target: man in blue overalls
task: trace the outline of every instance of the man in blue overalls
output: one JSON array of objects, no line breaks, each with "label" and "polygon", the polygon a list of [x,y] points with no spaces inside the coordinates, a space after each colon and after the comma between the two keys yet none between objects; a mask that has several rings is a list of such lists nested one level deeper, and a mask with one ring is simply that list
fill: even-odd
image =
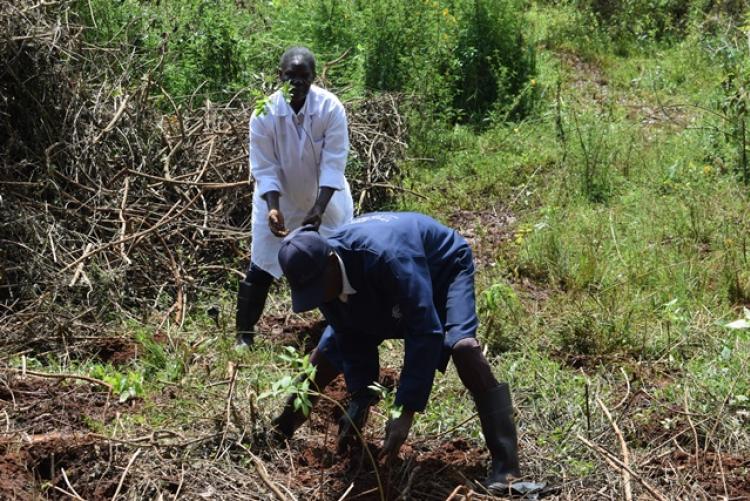
[{"label": "man in blue overalls", "polygon": [[[341,227],[327,240],[313,230],[303,227],[285,239],[279,252],[279,263],[291,286],[293,311],[301,312],[319,308],[329,325],[310,359],[317,369],[314,382],[320,392],[342,371],[352,400],[340,430],[340,446],[351,440],[352,430],[348,423],[362,427],[374,398],[368,387],[379,379],[378,345],[386,339],[404,339],[405,355],[395,402],[402,410],[399,417],[388,422],[381,457],[394,458],[407,438],[415,413],[425,410],[436,370],[445,371],[449,359],[453,360],[460,378],[475,400],[483,432],[492,460],[486,486],[497,490],[527,492],[542,487],[530,482],[512,482],[520,476],[516,436],[509,385],[496,380],[476,338],[478,322],[475,309],[473,257],[469,245],[457,232],[424,215],[413,213],[375,213],[360,217]],[[306,418],[290,400],[274,423],[276,432],[289,438]]]}]

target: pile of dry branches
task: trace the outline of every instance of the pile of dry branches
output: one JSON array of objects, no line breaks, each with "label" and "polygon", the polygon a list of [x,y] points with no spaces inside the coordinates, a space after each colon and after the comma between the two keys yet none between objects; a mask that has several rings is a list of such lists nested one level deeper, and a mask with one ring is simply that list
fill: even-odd
[{"label": "pile of dry branches", "polygon": [[[8,352],[31,348],[36,354],[64,345],[69,348],[99,334],[111,319],[154,310],[180,324],[187,313],[187,299],[207,291],[207,286],[224,286],[246,263],[252,185],[247,178],[247,123],[253,104],[243,91],[221,104],[194,97],[177,103],[159,84],[164,50],[149,68],[138,67],[130,47],[95,47],[86,41],[86,28],[78,25],[70,2],[40,2],[20,0],[0,9],[0,183],[0,332]],[[406,128],[399,114],[399,97],[383,95],[348,104],[352,141],[350,178],[361,211],[377,207],[396,187],[399,177],[398,162],[405,150]],[[264,87],[260,81],[249,86]]]}]

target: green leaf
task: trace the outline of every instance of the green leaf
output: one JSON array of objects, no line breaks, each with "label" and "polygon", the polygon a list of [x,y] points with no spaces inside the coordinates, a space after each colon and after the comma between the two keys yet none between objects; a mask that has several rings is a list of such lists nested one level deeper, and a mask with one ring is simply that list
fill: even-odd
[{"label": "green leaf", "polygon": [[392,419],[397,419],[402,416],[403,410],[403,406],[393,406],[390,410],[389,415],[391,420]]}]

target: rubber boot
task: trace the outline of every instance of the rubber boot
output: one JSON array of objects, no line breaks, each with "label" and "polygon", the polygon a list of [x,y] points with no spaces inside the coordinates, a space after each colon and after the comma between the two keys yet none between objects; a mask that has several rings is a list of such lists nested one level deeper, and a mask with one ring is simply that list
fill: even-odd
[{"label": "rubber boot", "polygon": [[[295,410],[294,403],[297,395],[290,395],[287,399],[281,414],[272,420],[272,434],[277,441],[281,441],[285,439],[291,439],[294,433],[308,418],[301,409]],[[314,404],[317,399],[311,396],[311,403]]]},{"label": "rubber boot", "polygon": [[517,482],[513,480],[521,477],[519,465],[516,427],[513,418],[513,410],[510,391],[507,383],[500,384],[475,398],[483,434],[491,456],[491,464],[488,477],[483,484],[488,490],[507,495],[525,495],[542,490],[546,484],[530,482]]},{"label": "rubber boot", "polygon": [[378,402],[378,396],[372,389],[367,388],[352,396],[350,403],[344,414],[340,418],[338,424],[339,429],[337,443],[337,451],[340,455],[360,443],[360,437],[363,433],[364,428],[368,419],[371,406]]},{"label": "rubber boot", "polygon": [[[291,439],[296,430],[305,423],[309,416],[304,414],[301,408],[295,410],[294,402],[297,395],[290,395],[287,399],[281,414],[272,420],[272,434],[276,440]],[[324,389],[341,373],[324,357],[316,350],[311,353],[310,360],[311,364],[316,367],[316,373],[313,381],[312,388],[316,393],[322,393]],[[319,397],[315,395],[310,395],[311,404],[314,406]]]},{"label": "rubber boot", "polygon": [[270,287],[270,285],[250,283],[243,280],[239,283],[237,300],[236,323],[236,329],[237,333],[236,342],[236,347],[247,347],[253,344],[255,332],[254,331],[255,326],[263,312]]}]

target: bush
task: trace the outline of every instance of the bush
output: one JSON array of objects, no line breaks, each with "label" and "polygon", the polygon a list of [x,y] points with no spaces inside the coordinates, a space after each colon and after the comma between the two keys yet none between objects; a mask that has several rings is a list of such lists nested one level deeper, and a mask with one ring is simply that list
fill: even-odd
[{"label": "bush", "polygon": [[519,117],[528,112],[531,94],[527,84],[534,72],[534,54],[522,38],[522,8],[520,0],[416,0],[412,2],[385,0],[376,2],[333,0],[282,0],[271,2],[252,0],[238,4],[229,0],[192,0],[154,3],[129,0],[113,3],[102,0],[78,1],[75,9],[85,24],[94,28],[86,34],[92,43],[130,48],[134,78],[148,73],[178,104],[184,99],[209,97],[214,101],[226,100],[249,87],[263,87],[275,78],[278,59],[284,47],[307,44],[317,55],[323,83],[338,90],[343,98],[360,97],[368,91],[402,92],[416,97],[411,129],[430,143],[428,131],[458,121],[480,124],[495,113]]},{"label": "bush", "polygon": [[748,0],[723,0],[719,1],[703,0],[567,0],[566,3],[585,15],[592,15],[600,29],[606,34],[617,52],[626,53],[635,45],[645,47],[649,42],[658,41],[669,42],[679,40],[692,33],[710,30],[715,21],[721,19],[728,19],[736,25],[741,22],[747,11],[749,4]]},{"label": "bush", "polygon": [[461,3],[459,31],[455,49],[458,71],[454,85],[454,107],[471,122],[477,122],[486,117],[488,110],[497,109],[510,112],[522,112],[528,103],[522,94],[535,70],[534,51],[525,44],[521,35],[522,30],[519,3],[514,1],[497,1],[475,0]]},{"label": "bush", "polygon": [[196,94],[221,101],[223,96],[227,98],[250,83],[253,73],[259,69],[253,63],[258,60],[268,62],[260,56],[267,51],[253,39],[264,27],[260,22],[228,0],[189,0],[178,2],[143,2],[136,0],[113,2],[102,0],[92,0],[76,3],[76,10],[84,23],[93,29],[86,30],[86,36],[92,43],[129,48],[132,55],[133,77],[152,71],[157,83],[179,102]]}]

